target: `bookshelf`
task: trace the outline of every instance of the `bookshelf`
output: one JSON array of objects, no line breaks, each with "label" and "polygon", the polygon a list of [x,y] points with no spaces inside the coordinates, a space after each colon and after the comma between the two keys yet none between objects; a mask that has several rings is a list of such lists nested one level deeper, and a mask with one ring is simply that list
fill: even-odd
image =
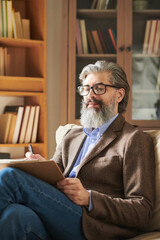
[{"label": "bookshelf", "polygon": [[[46,0],[12,0],[12,5],[15,11],[19,11],[22,18],[29,19],[30,23],[30,39],[18,38],[0,37],[0,47],[5,48],[12,53],[13,57],[15,60],[14,67],[13,65],[9,66],[10,74],[0,76],[0,94],[1,104],[1,109],[0,110],[2,114],[5,103],[8,105],[16,105],[20,104],[29,105],[40,105],[40,112],[37,139],[36,143],[32,144],[35,153],[38,153],[47,158],[47,130],[46,87]],[[17,152],[23,148],[24,152],[28,151],[28,143],[16,144],[0,144],[0,151],[4,149],[9,152],[16,148]],[[15,100],[13,99],[19,99],[19,101]],[[13,157],[16,157],[15,153]]]},{"label": "bookshelf", "polygon": [[[76,91],[76,87],[79,83],[78,77],[83,67],[87,64],[103,59],[116,62],[122,66],[126,72],[131,89],[130,94],[130,98],[125,116],[130,123],[141,126],[145,129],[160,128],[160,120],[156,113],[155,104],[160,97],[160,93],[159,89],[156,89],[156,83],[158,76],[158,71],[160,64],[160,54],[155,54],[151,53],[146,55],[142,53],[146,26],[146,21],[150,19],[157,19],[160,15],[160,2],[157,0],[149,1],[148,8],[134,9],[134,0],[117,0],[116,8],[106,9],[91,9],[92,1],[69,0],[64,2],[63,9],[64,35],[62,40],[63,64],[64,65],[66,61],[68,64],[65,70],[62,74],[62,90],[64,94],[62,96],[62,124],[69,123],[75,123],[79,124],[80,108],[80,103],[81,99]],[[86,24],[86,30],[91,30],[107,28],[111,28],[116,31],[117,39],[117,49],[116,53],[111,52],[99,53],[90,53],[92,52],[78,54],[76,50],[76,19],[84,19]],[[140,75],[137,70],[144,64],[147,71],[147,65],[149,67],[151,75],[143,72],[143,66]],[[148,81],[154,82],[151,89],[147,84]],[[136,90],[136,81],[138,81],[140,86]],[[144,112],[149,112],[149,114],[140,114]],[[141,94],[141,100],[139,100]]]}]

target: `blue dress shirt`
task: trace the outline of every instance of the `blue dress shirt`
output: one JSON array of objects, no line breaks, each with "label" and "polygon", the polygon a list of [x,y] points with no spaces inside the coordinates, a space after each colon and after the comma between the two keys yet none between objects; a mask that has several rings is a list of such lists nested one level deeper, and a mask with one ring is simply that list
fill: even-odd
[{"label": "blue dress shirt", "polygon": [[76,169],[81,162],[84,158],[91,150],[96,144],[102,136],[107,129],[108,129],[111,124],[116,118],[119,114],[116,114],[116,115],[103,125],[98,128],[97,128],[93,130],[88,128],[84,128],[83,130],[84,132],[87,136],[82,147],[80,152],[74,165],[72,170],[71,171],[69,175],[70,178],[72,178],[76,177]]}]

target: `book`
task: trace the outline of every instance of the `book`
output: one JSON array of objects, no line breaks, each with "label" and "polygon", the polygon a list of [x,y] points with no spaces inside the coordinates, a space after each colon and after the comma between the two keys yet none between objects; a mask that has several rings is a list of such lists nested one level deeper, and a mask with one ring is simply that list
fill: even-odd
[{"label": "book", "polygon": [[29,117],[27,127],[25,136],[24,143],[28,143],[31,142],[31,138],[32,134],[33,126],[35,114],[35,108],[36,110],[35,106],[31,106]]},{"label": "book", "polygon": [[11,122],[9,131],[8,136],[7,143],[12,143],[12,140],[15,128],[17,117],[17,115],[16,114],[12,114]]},{"label": "book", "polygon": [[2,37],[3,36],[2,31],[3,26],[3,22],[2,19],[3,21],[2,16],[2,4],[1,0],[0,1],[0,37]]},{"label": "book", "polygon": [[153,53],[155,54],[159,54],[160,52],[159,47],[160,49],[160,20],[158,20],[156,32],[155,40],[153,49]]},{"label": "book", "polygon": [[97,52],[100,53],[104,53],[100,40],[98,34],[97,30],[91,30],[92,35],[94,42],[96,46]]},{"label": "book", "polygon": [[96,9],[100,9],[98,10],[103,9],[103,0],[98,0],[97,2]]},{"label": "book", "polygon": [[97,4],[98,0],[93,0],[92,2],[91,9],[95,9]]},{"label": "book", "polygon": [[15,18],[15,12],[13,8],[12,10],[12,17],[13,31],[13,37],[16,38],[17,38],[17,32]]},{"label": "book", "polygon": [[2,7],[3,11],[2,9],[3,15],[3,37],[7,37],[8,34],[7,29],[7,5],[6,0],[2,0]]},{"label": "book", "polygon": [[107,38],[104,30],[100,30],[102,36],[104,40],[107,50],[108,53],[112,53],[112,50],[107,40]]},{"label": "book", "polygon": [[23,38],[26,39],[30,39],[30,20],[28,19],[22,19],[22,24],[23,34]]},{"label": "book", "polygon": [[143,45],[143,49],[142,53],[145,54],[147,53],[148,49],[149,35],[149,33],[151,29],[151,20],[147,20],[146,24],[145,33]]},{"label": "book", "polygon": [[16,30],[17,38],[23,38],[23,31],[22,22],[21,15],[19,11],[15,12],[14,11],[15,20]]},{"label": "book", "polygon": [[115,39],[111,28],[108,28],[108,31],[113,44],[115,51],[117,51],[117,47],[116,40]]},{"label": "book", "polygon": [[96,47],[94,41],[92,37],[92,35],[90,31],[91,30],[87,30],[87,36],[90,50],[91,53],[97,53]]},{"label": "book", "polygon": [[152,55],[154,52],[154,48],[156,36],[158,26],[158,22],[159,20],[157,18],[155,26],[155,30],[153,39],[152,50]]},{"label": "book", "polygon": [[104,8],[105,10],[108,9],[109,0],[105,0]]},{"label": "book", "polygon": [[28,121],[30,112],[31,106],[27,105],[24,107],[24,112],[22,120],[22,124],[21,125],[19,138],[18,142],[20,143],[24,143],[25,136],[27,128]]},{"label": "book", "polygon": [[86,29],[85,20],[84,19],[80,19],[80,23],[81,33],[82,39],[83,53],[88,54],[88,47],[87,36]]},{"label": "book", "polygon": [[[6,58],[5,65],[5,69],[7,73],[8,76],[25,76],[25,71],[26,73],[25,66],[25,50],[24,48],[16,47],[7,47],[5,53],[5,60]],[[20,66],[22,67],[19,67]]]},{"label": "book", "polygon": [[38,124],[39,122],[40,106],[39,105],[34,108],[36,108],[35,111],[35,115],[33,127],[31,139],[31,143],[35,143],[37,139]]},{"label": "book", "polygon": [[109,46],[111,54],[112,53],[116,53],[115,48],[112,41],[108,31],[108,29],[104,29],[104,32]]},{"label": "book", "polygon": [[18,142],[18,138],[20,133],[20,128],[22,123],[22,119],[24,110],[24,106],[19,106],[18,109],[16,121],[15,127],[12,139],[12,143],[14,144]]},{"label": "book", "polygon": [[156,89],[159,91],[160,89],[160,68],[159,66],[157,79]]},{"label": "book", "polygon": [[117,0],[109,0],[108,5],[108,9],[116,9],[117,7]]},{"label": "book", "polygon": [[78,54],[82,54],[83,53],[82,46],[82,39],[80,25],[80,20],[78,19],[76,19],[76,40],[77,52]]},{"label": "book", "polygon": [[8,113],[4,113],[0,115],[0,143],[7,143],[8,139],[9,132],[11,124],[12,114]]},{"label": "book", "polygon": [[[6,107],[5,105],[4,113],[11,113],[13,114],[12,119],[12,123],[9,136],[8,143],[13,143],[13,144],[17,143],[19,135],[22,119],[24,108],[24,106],[14,105],[7,105]],[[12,128],[12,132],[11,130]]]},{"label": "book", "polygon": [[4,70],[5,66],[4,59],[4,50],[1,46],[0,48],[0,76],[4,76]]},{"label": "book", "polygon": [[10,159],[10,153],[4,152],[0,152],[0,159]]},{"label": "book", "polygon": [[147,53],[150,54],[152,54],[152,50],[154,41],[155,31],[156,33],[156,28],[157,20],[150,20],[152,21],[150,34],[149,38],[148,47]]},{"label": "book", "polygon": [[108,49],[105,39],[104,39],[102,31],[99,29],[97,30],[100,41],[103,48],[104,53],[108,53],[109,52]]},{"label": "book", "polygon": [[7,29],[8,33],[8,37],[11,38],[13,37],[13,31],[12,16],[12,0],[7,0],[7,27],[8,25]]},{"label": "book", "polygon": [[2,159],[4,160],[0,160],[0,170],[7,167],[17,168],[29,174],[46,182],[51,185],[55,186],[57,182],[65,178],[55,161],[51,160],[46,160],[42,161],[38,160],[31,160],[19,159],[21,160],[15,159]]}]

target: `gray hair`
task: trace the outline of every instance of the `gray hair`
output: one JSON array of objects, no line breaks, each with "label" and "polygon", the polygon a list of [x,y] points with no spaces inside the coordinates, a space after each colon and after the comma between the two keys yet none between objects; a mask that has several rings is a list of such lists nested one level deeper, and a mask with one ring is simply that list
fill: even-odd
[{"label": "gray hair", "polygon": [[121,102],[119,103],[118,110],[119,113],[122,113],[126,111],[126,108],[128,103],[129,95],[129,91],[130,89],[126,75],[124,71],[121,66],[116,63],[112,62],[108,62],[103,60],[102,61],[98,61],[94,64],[90,64],[84,67],[81,72],[79,78],[82,84],[83,84],[83,82],[89,74],[94,73],[107,72],[111,72],[109,81],[113,84],[117,86],[117,87],[124,88],[125,92],[125,95]]}]

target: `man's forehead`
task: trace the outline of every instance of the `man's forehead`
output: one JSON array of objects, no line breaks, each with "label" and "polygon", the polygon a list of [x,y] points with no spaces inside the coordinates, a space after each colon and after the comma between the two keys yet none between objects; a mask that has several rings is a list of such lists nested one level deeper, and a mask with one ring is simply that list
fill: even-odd
[{"label": "man's forehead", "polygon": [[88,75],[84,81],[83,83],[86,84],[88,84],[95,83],[93,84],[98,83],[106,83],[104,84],[110,83],[110,77],[111,73],[107,72],[101,72],[99,73],[92,73],[88,74]]}]

